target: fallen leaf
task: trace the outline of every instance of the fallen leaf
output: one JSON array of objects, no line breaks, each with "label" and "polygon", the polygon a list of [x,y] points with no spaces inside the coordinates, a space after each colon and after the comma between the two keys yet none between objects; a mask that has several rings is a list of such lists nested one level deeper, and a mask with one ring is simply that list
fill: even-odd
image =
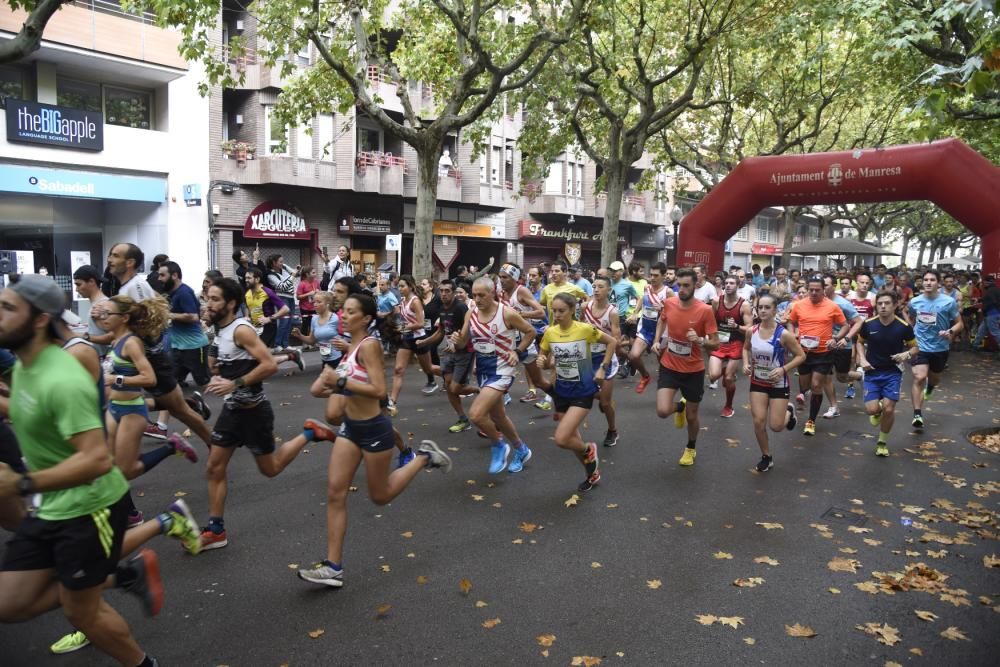
[{"label": "fallen leaf", "polygon": [[308,633],[309,637],[315,639],[325,634],[325,630],[321,629],[315,629],[317,630],[309,631]]},{"label": "fallen leaf", "polygon": [[549,657],[549,650],[547,649],[545,649],[540,652],[540,654],[544,657]]},{"label": "fallen leaf", "polygon": [[387,564],[381,566],[381,568],[382,572],[386,572],[387,573],[391,571],[391,566]]},{"label": "fallen leaf", "polygon": [[291,563],[286,566],[290,569],[297,569],[299,566],[299,564],[295,563]]},{"label": "fallen leaf", "polygon": [[519,527],[519,531],[526,533],[531,533],[535,531],[538,526],[535,524],[526,522],[522,522]]},{"label": "fallen leaf", "polygon": [[402,533],[401,532],[401,536],[408,539],[413,537],[413,532],[411,531],[407,531]]},{"label": "fallen leaf", "polygon": [[481,501],[485,498],[482,495],[472,494],[471,497],[474,501]]},{"label": "fallen leaf", "polygon": [[911,653],[918,656],[923,656],[923,652],[922,649],[918,648],[912,648],[908,650]]},{"label": "fallen leaf", "polygon": [[511,541],[514,544],[523,544],[523,539],[519,538],[517,538]]},{"label": "fallen leaf", "polygon": [[856,583],[853,585],[860,590],[872,594],[876,594],[882,591],[876,583],[869,581],[864,582]]},{"label": "fallen leaf", "polygon": [[618,504],[616,503],[610,503],[605,506],[609,509],[614,509],[618,508]]},{"label": "fallen leaf", "polygon": [[756,641],[753,637],[744,637],[743,639],[744,643],[748,644],[749,645],[755,645]]},{"label": "fallen leaf", "polygon": [[187,495],[187,492],[183,491],[176,491],[174,495],[176,496],[174,497],[183,497]]},{"label": "fallen leaf", "polygon": [[826,590],[832,594],[837,595],[841,593],[840,589],[833,587],[831,587]]},{"label": "fallen leaf", "polygon": [[827,566],[831,571],[855,573],[857,572],[857,568],[860,567],[861,563],[855,559],[844,558],[842,557],[835,557],[830,561],[828,562]]},{"label": "fallen leaf", "polygon": [[856,505],[862,505],[864,504],[863,500],[857,499],[850,499],[849,503]]},{"label": "fallen leaf", "polygon": [[939,617],[935,614],[929,611],[915,610],[914,612],[917,617],[924,621],[930,622],[938,619]]},{"label": "fallen leaf", "polygon": [[658,579],[648,580],[646,582],[647,587],[654,590],[659,589],[662,585],[662,581]]},{"label": "fallen leaf", "polygon": [[428,578],[424,575],[419,575],[416,580],[418,584],[424,585],[424,584],[428,583]]},{"label": "fallen leaf", "polygon": [[779,523],[763,522],[756,522],[755,525],[761,526],[767,530],[784,529],[783,525]]},{"label": "fallen leaf", "polygon": [[578,504],[579,498],[578,494],[573,494],[570,498],[563,502],[566,507],[572,507]]},{"label": "fallen leaf", "polygon": [[985,567],[990,568],[1000,567],[1000,558],[995,554],[988,556],[983,556],[983,563]]},{"label": "fallen leaf", "polygon": [[698,622],[704,626],[709,626],[713,624],[718,621],[718,617],[711,615],[696,615],[695,617]]},{"label": "fallen leaf", "polygon": [[492,619],[488,619],[481,624],[483,628],[491,629],[500,624],[502,620],[499,618]]},{"label": "fallen leaf", "polygon": [[485,601],[479,600],[475,602],[475,606],[478,608],[483,608],[489,605]]},{"label": "fallen leaf", "polygon": [[817,636],[818,633],[809,626],[804,626],[798,623],[791,626],[785,624],[785,631],[788,636],[803,638],[811,638]]},{"label": "fallen leaf", "polygon": [[950,603],[957,607],[964,606],[971,606],[971,602],[966,598],[962,596],[949,593],[942,593],[939,600]]},{"label": "fallen leaf", "polygon": [[944,558],[948,552],[943,549],[942,550],[936,551],[931,550],[927,550],[926,554],[931,558],[940,559]]},{"label": "fallen leaf", "polygon": [[851,554],[855,554],[859,550],[849,547],[843,547],[838,550],[842,553]]},{"label": "fallen leaf", "polygon": [[601,658],[590,656],[573,656],[571,663],[571,667],[594,667],[601,663]]},{"label": "fallen leaf", "polygon": [[738,629],[738,626],[743,625],[744,621],[743,617],[734,616],[732,617],[719,617],[718,619],[721,624],[730,626],[734,629]]},{"label": "fallen leaf", "polygon": [[887,660],[884,664],[884,666],[882,667],[901,667],[903,666],[899,663],[892,661]]},{"label": "fallen leaf", "polygon": [[472,584],[470,580],[466,578],[462,578],[459,583],[459,587],[463,594],[468,595],[472,588]]},{"label": "fallen leaf", "polygon": [[864,534],[873,532],[871,529],[862,527],[854,526],[848,526],[848,531],[853,533]]},{"label": "fallen leaf", "polygon": [[856,628],[868,634],[875,636],[879,642],[889,646],[893,646],[900,641],[899,630],[884,623],[882,624],[869,622],[862,625],[855,625]]},{"label": "fallen leaf", "polygon": [[760,557],[754,558],[753,563],[764,564],[771,566],[779,566],[780,562],[768,556],[762,556]]},{"label": "fallen leaf", "polygon": [[[883,543],[881,541],[870,538],[864,538],[863,541],[867,544],[871,546],[879,546]],[[921,555],[917,552],[907,552],[907,555],[917,556]]]},{"label": "fallen leaf", "polygon": [[594,569],[597,569],[602,567],[602,565],[600,562],[596,562],[596,561],[591,563],[591,567]]},{"label": "fallen leaf", "polygon": [[500,502],[496,502],[492,504],[492,507],[497,508],[499,508],[498,509],[502,507],[502,505]]},{"label": "fallen leaf", "polygon": [[720,551],[713,554],[713,558],[721,560],[724,559],[729,560],[733,558],[732,554],[725,552]]},{"label": "fallen leaf", "polygon": [[545,647],[551,647],[556,640],[556,636],[553,634],[544,634],[536,637],[536,640],[539,645]]},{"label": "fallen leaf", "polygon": [[970,641],[968,637],[956,626],[949,626],[948,628],[940,633],[940,636],[953,641],[961,640]]},{"label": "fallen leaf", "polygon": [[391,609],[393,605],[385,603],[376,608],[376,613],[377,617],[385,617]]},{"label": "fallen leaf", "polygon": [[762,577],[750,577],[748,578],[739,578],[733,581],[734,586],[740,587],[753,588],[766,582]]}]

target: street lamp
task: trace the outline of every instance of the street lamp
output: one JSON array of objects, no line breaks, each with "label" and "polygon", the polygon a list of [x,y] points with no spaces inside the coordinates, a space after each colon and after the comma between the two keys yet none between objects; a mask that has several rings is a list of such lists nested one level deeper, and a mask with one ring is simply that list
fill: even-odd
[{"label": "street lamp", "polygon": [[208,191],[206,197],[206,205],[208,218],[209,240],[209,269],[216,269],[215,215],[212,204],[212,194],[214,190],[220,190],[225,194],[229,195],[240,189],[240,185],[234,181],[214,180],[209,183]]},{"label": "street lamp", "polygon": [[669,214],[670,219],[673,225],[673,258],[672,265],[677,266],[678,264],[678,256],[679,240],[678,236],[680,223],[684,215],[684,212],[680,206],[675,203]]}]

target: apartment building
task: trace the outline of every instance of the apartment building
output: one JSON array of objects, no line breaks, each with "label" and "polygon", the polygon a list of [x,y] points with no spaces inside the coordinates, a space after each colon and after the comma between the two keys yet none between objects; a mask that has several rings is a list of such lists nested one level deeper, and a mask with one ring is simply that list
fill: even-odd
[{"label": "apartment building", "polygon": [[[151,256],[162,251],[179,262],[187,275],[199,276],[207,267],[208,236],[205,209],[198,205],[201,185],[208,181],[208,102],[197,94],[202,74],[178,55],[179,34],[155,26],[150,15],[124,13],[116,2],[105,0],[79,0],[64,5],[47,26],[41,48],[17,64],[0,66],[0,98],[7,121],[0,125],[0,273],[47,271],[70,295],[74,268],[82,264],[104,265],[108,249],[117,242],[136,242]],[[0,40],[14,36],[25,19],[24,11],[0,11]]]}]

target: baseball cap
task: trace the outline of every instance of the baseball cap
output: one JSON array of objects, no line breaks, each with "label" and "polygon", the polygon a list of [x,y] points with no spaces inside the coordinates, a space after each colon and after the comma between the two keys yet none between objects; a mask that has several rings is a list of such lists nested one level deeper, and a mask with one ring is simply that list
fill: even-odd
[{"label": "baseball cap", "polygon": [[82,265],[73,273],[73,278],[86,281],[87,280],[94,280],[99,286],[104,282],[103,273],[98,269],[91,265]]},{"label": "baseball cap", "polygon": [[621,261],[615,261],[610,264],[609,269],[613,271],[624,271],[625,267]]},{"label": "baseball cap", "polygon": [[17,281],[10,284],[9,288],[38,310],[56,316],[62,315],[66,301],[64,292],[51,277],[32,274],[23,274]]}]

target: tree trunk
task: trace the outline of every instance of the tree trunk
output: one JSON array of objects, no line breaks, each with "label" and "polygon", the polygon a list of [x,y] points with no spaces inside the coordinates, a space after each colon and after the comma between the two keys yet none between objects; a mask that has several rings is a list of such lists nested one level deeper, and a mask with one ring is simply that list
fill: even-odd
[{"label": "tree trunk", "polygon": [[789,269],[791,265],[791,254],[787,251],[795,245],[794,240],[796,224],[796,217],[794,209],[786,207],[783,212],[784,224],[784,232],[782,244],[782,253],[779,266]]},{"label": "tree trunk", "polygon": [[414,277],[418,282],[425,278],[430,279],[433,267],[432,259],[433,245],[433,225],[436,207],[436,195],[438,183],[438,163],[442,145],[439,141],[436,145],[418,148],[418,172],[417,195],[412,264]]},{"label": "tree trunk", "polygon": [[926,240],[920,240],[919,250],[915,266],[919,267],[923,265],[923,260],[926,249],[928,244]]},{"label": "tree trunk", "polygon": [[911,237],[908,232],[904,232],[902,236],[901,243],[901,251],[900,256],[899,263],[905,263],[908,252],[908,248],[910,241]]},{"label": "tree trunk", "polygon": [[[606,166],[604,174],[606,179],[607,199],[602,232],[601,257],[601,267],[607,267],[612,262],[619,259],[618,241],[621,206],[628,173],[628,166],[620,162]],[[677,246],[677,239],[675,239],[675,249]]]}]

